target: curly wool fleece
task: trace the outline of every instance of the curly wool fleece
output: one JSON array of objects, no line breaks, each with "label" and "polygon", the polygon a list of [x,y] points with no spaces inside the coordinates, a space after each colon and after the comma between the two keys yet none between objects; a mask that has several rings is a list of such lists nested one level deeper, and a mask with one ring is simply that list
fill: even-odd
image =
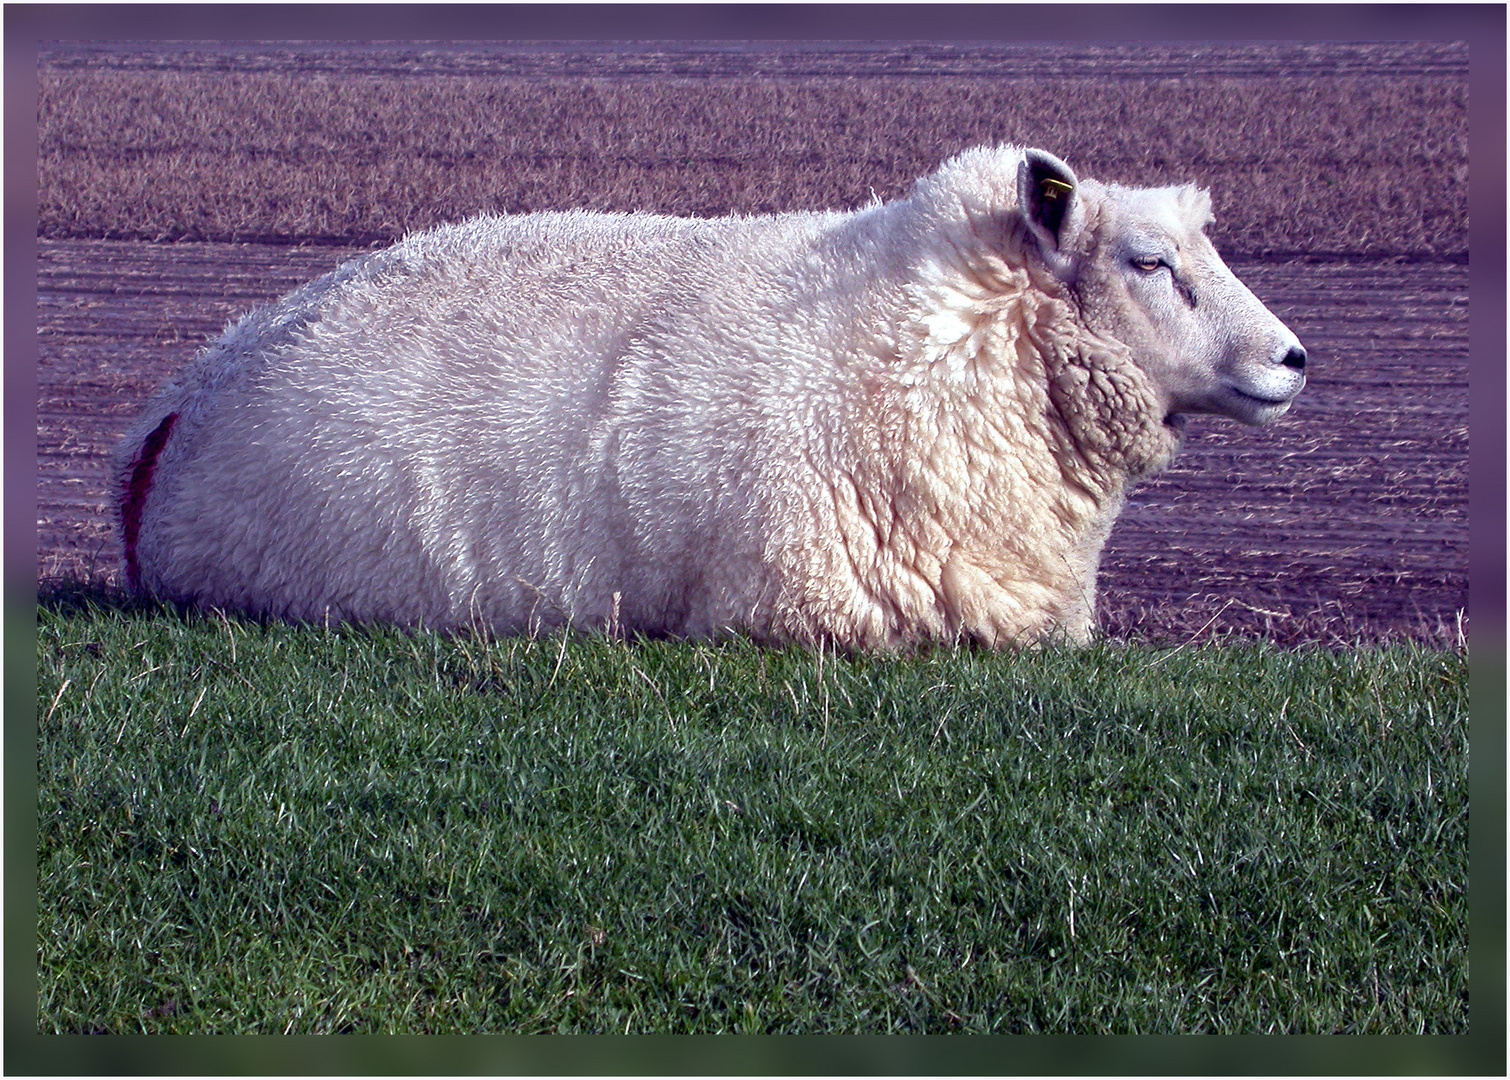
[{"label": "curly wool fleece", "polygon": [[[1007,645],[1061,633],[1080,640],[1091,634],[1099,554],[1130,483],[1165,466],[1179,445],[1168,397],[1128,344],[1088,326],[1072,269],[1108,242],[1110,188],[1079,180],[1051,155],[1006,147],[970,151],[921,181],[908,198],[857,210],[709,220],[577,212],[485,217],[409,237],[388,250],[361,258],[237,322],[152,404],[122,444],[115,463],[128,577],[141,592],[176,602],[309,621],[340,619],[516,633],[567,624],[612,632],[706,636],[737,630],[766,641],[830,642],[849,649],[891,649],[926,640]],[[1074,201],[1070,208],[1035,202],[1028,167],[1049,170]],[[1210,213],[1171,188],[1179,225],[1197,235]]]}]

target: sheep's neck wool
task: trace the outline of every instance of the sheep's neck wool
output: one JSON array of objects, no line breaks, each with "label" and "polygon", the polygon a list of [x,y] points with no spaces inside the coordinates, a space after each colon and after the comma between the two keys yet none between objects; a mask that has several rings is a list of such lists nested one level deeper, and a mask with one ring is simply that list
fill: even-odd
[{"label": "sheep's neck wool", "polygon": [[1148,379],[1113,345],[1063,331],[1074,326],[1067,301],[1033,287],[1027,272],[996,261],[959,270],[942,266],[912,295],[915,314],[894,374],[865,383],[848,430],[879,453],[855,453],[856,473],[833,485],[832,502],[809,512],[829,519],[837,551],[814,565],[811,548],[789,565],[785,583],[794,616],[808,625],[781,628],[809,636],[815,614],[834,598],[833,580],[850,580],[845,611],[832,611],[833,623],[871,647],[893,647],[924,625],[935,638],[970,637],[993,645],[1034,637],[1058,625],[1078,634],[1090,626],[1099,553],[1130,481],[1165,466],[1175,451],[1179,435],[1162,424]]}]

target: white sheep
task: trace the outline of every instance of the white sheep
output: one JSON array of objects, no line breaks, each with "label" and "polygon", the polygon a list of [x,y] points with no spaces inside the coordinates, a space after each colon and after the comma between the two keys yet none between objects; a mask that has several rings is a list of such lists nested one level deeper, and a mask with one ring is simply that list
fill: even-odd
[{"label": "white sheep", "polygon": [[1258,425],[1280,416],[1304,384],[1305,353],[1295,336],[1236,279],[1205,238],[1210,199],[1194,187],[1135,189],[1083,180],[1045,151],[1003,147],[968,150],[916,184],[908,197],[855,210],[707,220],[578,212],[483,217],[430,231],[354,261],[237,322],[152,403],[114,459],[128,582],[145,594],[179,603],[308,621],[344,620],[512,633],[569,624],[612,632],[704,636],[739,630],[763,641],[827,642],[848,649],[891,649],[926,640],[1005,646],[1059,633],[1080,641],[1092,634],[1099,556],[1130,483],[1165,466],[1178,446],[1183,413],[1213,412]]}]

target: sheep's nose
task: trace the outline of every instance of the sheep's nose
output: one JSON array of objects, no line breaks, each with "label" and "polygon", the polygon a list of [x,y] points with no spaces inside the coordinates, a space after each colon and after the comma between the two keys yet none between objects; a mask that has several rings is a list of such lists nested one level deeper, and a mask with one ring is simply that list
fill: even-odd
[{"label": "sheep's nose", "polygon": [[1297,345],[1289,349],[1280,362],[1284,366],[1303,373],[1306,367],[1307,353],[1303,347]]}]

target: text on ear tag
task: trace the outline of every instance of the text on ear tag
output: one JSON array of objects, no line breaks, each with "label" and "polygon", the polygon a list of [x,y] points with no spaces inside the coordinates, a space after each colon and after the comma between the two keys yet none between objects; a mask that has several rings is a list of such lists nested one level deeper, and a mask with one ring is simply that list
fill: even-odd
[{"label": "text on ear tag", "polygon": [[1041,189],[1042,197],[1046,200],[1057,200],[1061,195],[1074,191],[1074,186],[1052,178],[1042,178],[1041,183]]}]

